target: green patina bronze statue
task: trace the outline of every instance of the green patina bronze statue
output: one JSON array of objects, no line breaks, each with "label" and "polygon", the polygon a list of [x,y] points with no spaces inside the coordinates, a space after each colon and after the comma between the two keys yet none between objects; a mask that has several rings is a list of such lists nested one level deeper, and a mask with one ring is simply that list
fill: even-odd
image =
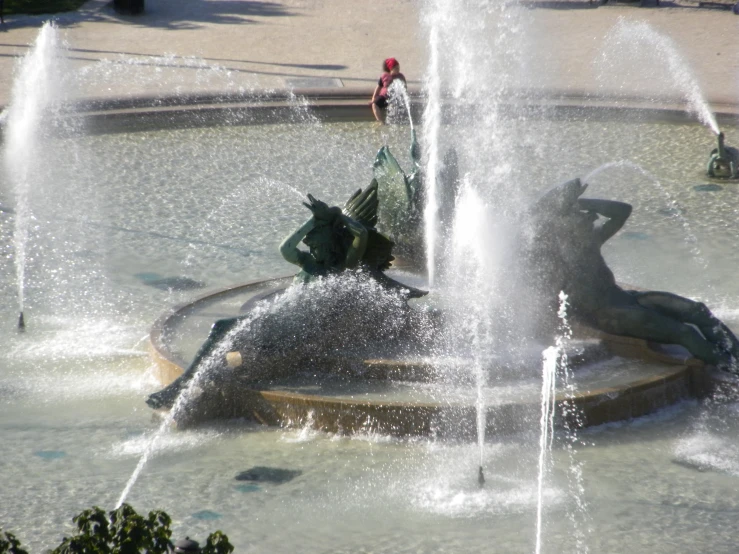
[{"label": "green patina bronze statue", "polygon": [[607,333],[635,337],[666,344],[680,344],[697,358],[728,371],[739,373],[739,342],[730,329],[711,313],[704,304],[668,292],[624,290],[619,286],[601,254],[601,246],[623,227],[633,208],[624,202],[580,197],[588,186],[575,179],[549,189],[535,204],[530,213],[534,231],[529,240],[527,261],[530,280],[543,298],[556,299],[560,291],[566,292],[574,316],[583,322]]},{"label": "green patina bronze statue", "polygon": [[[313,213],[312,217],[281,244],[280,251],[285,260],[301,267],[301,271],[295,278],[300,281],[307,282],[314,278],[357,267],[367,249],[368,231],[364,226],[344,213],[337,207],[331,207],[309,195],[310,204],[304,203]],[[297,248],[301,239],[310,248],[308,253]]]},{"label": "green patina bronze statue", "polygon": [[[374,179],[379,183],[380,207],[378,214],[378,224],[383,231],[390,233],[402,254],[417,262],[425,255],[423,216],[426,193],[421,164],[421,154],[415,131],[411,130],[410,158],[412,167],[410,173],[406,174],[387,146],[383,146],[377,153],[373,166]],[[438,219],[441,229],[442,239],[446,238],[451,227],[459,179],[457,165],[457,155],[454,148],[450,148],[445,155],[437,176]]]},{"label": "green patina bronze statue", "polygon": [[412,169],[410,173],[406,174],[387,146],[383,146],[377,153],[373,166],[374,179],[379,183],[380,205],[378,212],[379,225],[384,231],[390,233],[397,244],[401,254],[414,260],[420,259],[423,254],[422,222],[423,198],[423,185],[421,177],[420,152],[414,131],[411,131],[411,151]]},{"label": "green patina bronze statue", "polygon": [[[226,353],[231,350],[242,351],[237,365],[249,367],[249,378],[267,378],[335,356],[338,351],[366,351],[379,344],[390,350],[393,342],[410,336],[411,320],[416,316],[409,311],[406,300],[423,296],[427,292],[402,284],[384,274],[393,260],[392,250],[394,243],[376,230],[378,199],[377,183],[374,179],[365,190],[359,189],[346,203],[344,208],[332,207],[310,195],[305,205],[313,215],[281,243],[280,252],[287,261],[302,268],[294,280],[297,285],[305,285],[285,303],[274,302],[258,319],[251,315],[215,321],[208,337],[185,372],[165,389],[149,396],[146,403],[153,408],[171,407],[180,393],[203,363],[212,363],[217,368],[223,368]],[[313,287],[332,277],[337,277],[323,287]],[[301,241],[308,247],[308,252],[299,248]]]},{"label": "green patina bronze statue", "polygon": [[739,178],[739,151],[732,147],[725,146],[724,141],[724,134],[722,132],[717,135],[717,147],[711,151],[707,167],[707,175],[712,178],[731,179],[735,179]]},{"label": "green patina bronze statue", "polygon": [[[384,274],[394,259],[392,252],[395,243],[377,230],[379,200],[377,179],[373,179],[369,187],[364,190],[360,189],[347,201],[344,208],[330,206],[308,194],[310,203],[303,203],[314,215],[284,240],[279,249],[285,260],[302,268],[296,276],[296,282],[309,282],[315,278],[360,268],[388,288],[406,290],[410,298],[417,298],[427,293],[399,283]],[[301,240],[309,248],[308,252],[298,249]]]}]

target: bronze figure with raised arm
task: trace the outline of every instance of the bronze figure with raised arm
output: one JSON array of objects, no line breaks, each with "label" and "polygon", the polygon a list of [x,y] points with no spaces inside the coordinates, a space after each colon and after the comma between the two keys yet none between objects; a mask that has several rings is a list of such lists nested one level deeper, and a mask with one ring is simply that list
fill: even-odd
[{"label": "bronze figure with raised arm", "polygon": [[[303,203],[313,213],[310,218],[281,243],[280,252],[285,259],[301,268],[295,279],[298,285],[357,269],[353,276],[374,280],[386,289],[395,290],[403,299],[422,297],[426,292],[398,282],[382,273],[391,266],[393,242],[376,230],[378,200],[377,193],[377,181],[373,180],[369,187],[357,190],[349,199],[343,208],[332,207],[308,194],[309,203]],[[330,321],[320,319],[331,313],[331,309],[310,312],[298,305],[285,305],[269,315],[254,319],[252,315],[217,320],[213,325],[207,338],[186,370],[166,388],[149,396],[147,403],[153,408],[171,407],[201,366],[210,371],[222,369],[224,364],[228,365],[225,348],[249,348],[250,363],[263,365],[270,356],[277,358],[303,348],[304,344],[295,346],[289,320],[295,320],[298,312],[314,314],[310,336],[314,339],[322,334],[341,338],[336,327],[342,323],[333,314]],[[278,289],[259,299],[265,302],[270,296],[274,300],[282,291]],[[330,340],[319,340],[320,345],[330,350]],[[301,241],[308,247],[308,251],[298,249]],[[357,325],[358,333],[371,334]],[[355,289],[344,296],[357,296]],[[398,311],[404,316],[408,311],[406,307]],[[364,322],[373,322],[365,313]],[[310,287],[305,287],[303,293],[310,294]],[[320,296],[320,291],[313,290],[313,295]],[[318,348],[310,355],[319,355]],[[249,367],[256,373],[257,367]],[[309,331],[302,329],[303,336]],[[288,341],[285,333],[292,336]],[[376,327],[381,330],[381,321]]]},{"label": "bronze figure with raised arm", "polygon": [[534,241],[532,263],[545,268],[538,271],[538,286],[546,286],[546,294],[555,298],[561,289],[568,295],[573,314],[583,322],[608,333],[640,338],[661,343],[681,345],[698,359],[734,373],[738,373],[739,342],[733,332],[715,316],[704,304],[668,292],[623,290],[616,282],[601,253],[601,246],[622,228],[633,210],[629,204],[610,200],[580,198],[587,186],[575,179],[548,190],[533,207]]},{"label": "bronze figure with raised arm", "polygon": [[[357,267],[367,248],[368,232],[364,225],[343,213],[339,207],[332,207],[308,194],[310,203],[302,203],[314,213],[311,218],[281,243],[280,252],[285,260],[302,268],[295,280],[307,281],[314,277],[330,274]],[[309,252],[302,251],[297,247],[302,240],[309,248]]]}]

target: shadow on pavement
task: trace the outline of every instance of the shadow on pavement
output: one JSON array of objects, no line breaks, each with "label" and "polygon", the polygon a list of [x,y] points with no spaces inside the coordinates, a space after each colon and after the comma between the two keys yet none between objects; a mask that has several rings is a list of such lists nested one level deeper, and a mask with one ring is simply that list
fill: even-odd
[{"label": "shadow on pavement", "polygon": [[108,14],[137,25],[170,29],[182,29],[199,27],[201,23],[220,24],[254,24],[262,22],[254,18],[276,17],[283,17],[295,15],[280,2],[249,0],[145,0],[145,10],[142,15],[134,16],[128,16],[117,14],[112,8],[112,3],[105,7]]},{"label": "shadow on pavement", "polygon": [[76,11],[39,15],[16,15],[7,17],[5,25],[0,25],[0,32],[15,28],[30,27],[37,27],[47,20],[53,20],[61,27],[73,27],[82,22],[97,21],[117,21],[144,27],[151,27],[174,30],[181,29],[195,29],[206,23],[211,24],[255,24],[264,23],[260,18],[285,17],[296,15],[280,2],[251,0],[144,0],[144,13],[140,15],[123,15],[114,11],[112,1],[92,0]]}]

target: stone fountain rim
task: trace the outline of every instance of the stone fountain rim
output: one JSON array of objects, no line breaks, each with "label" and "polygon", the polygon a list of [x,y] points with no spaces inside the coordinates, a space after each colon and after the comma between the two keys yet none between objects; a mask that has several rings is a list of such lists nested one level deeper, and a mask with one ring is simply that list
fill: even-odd
[{"label": "stone fountain rim", "polygon": [[[614,354],[665,363],[664,371],[634,380],[621,386],[607,386],[570,395],[558,394],[558,403],[568,400],[580,408],[586,425],[590,426],[624,420],[648,414],[688,398],[703,396],[708,388],[706,373],[701,362],[692,358],[683,358],[657,350],[643,340],[596,333]],[[358,431],[366,428],[365,422],[368,417],[378,421],[380,430],[385,433],[404,436],[429,434],[431,416],[447,409],[474,419],[474,406],[440,404],[425,402],[354,400],[253,387],[244,392],[267,408],[253,409],[249,414],[262,423],[277,425],[303,424],[311,420],[318,428],[332,432]],[[155,322],[150,331],[150,346],[160,382],[165,386],[182,372],[185,362],[176,358],[166,341],[166,330],[173,322],[198,306],[221,296],[231,295],[248,289],[287,284],[293,276],[283,276],[253,281],[212,291],[164,312]],[[489,409],[511,419],[517,411],[536,408],[532,402],[509,402]],[[410,427],[400,420],[400,412],[412,415]],[[494,426],[499,432],[503,427],[500,421]]]},{"label": "stone fountain rim", "polygon": [[[304,100],[308,103],[300,108],[320,119],[332,121],[370,121],[374,119],[368,104],[372,93],[371,89],[357,88],[313,88],[309,89],[249,91],[241,93],[219,92],[170,95],[145,95],[126,97],[97,97],[79,98],[67,105],[71,112],[86,119],[92,132],[107,132],[121,130],[135,130],[137,126],[149,128],[163,128],[240,124],[299,122],[295,115],[295,99]],[[567,116],[583,118],[584,115],[613,120],[657,121],[681,124],[698,124],[696,118],[688,112],[687,105],[681,98],[670,96],[647,98],[635,96],[596,96],[582,92],[565,90],[532,91],[516,90],[509,94],[501,105],[504,109],[529,109],[532,116],[541,117],[540,109],[545,106],[553,111],[545,117]],[[714,103],[716,117],[721,125],[739,126],[739,103],[722,100]],[[424,95],[417,86],[409,90],[414,111],[423,107]],[[455,106],[465,105],[455,99]]]}]

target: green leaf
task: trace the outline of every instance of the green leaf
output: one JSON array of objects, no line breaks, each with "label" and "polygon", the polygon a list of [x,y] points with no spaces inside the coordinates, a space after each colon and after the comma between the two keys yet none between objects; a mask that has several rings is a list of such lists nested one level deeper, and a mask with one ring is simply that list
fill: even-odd
[{"label": "green leaf", "polygon": [[206,543],[201,550],[201,554],[229,554],[234,551],[234,546],[229,542],[228,537],[219,530],[218,530],[208,536]]},{"label": "green leaf", "polygon": [[0,528],[0,554],[29,554],[26,550],[22,549],[20,545],[20,541],[12,534],[8,532],[4,532]]}]

